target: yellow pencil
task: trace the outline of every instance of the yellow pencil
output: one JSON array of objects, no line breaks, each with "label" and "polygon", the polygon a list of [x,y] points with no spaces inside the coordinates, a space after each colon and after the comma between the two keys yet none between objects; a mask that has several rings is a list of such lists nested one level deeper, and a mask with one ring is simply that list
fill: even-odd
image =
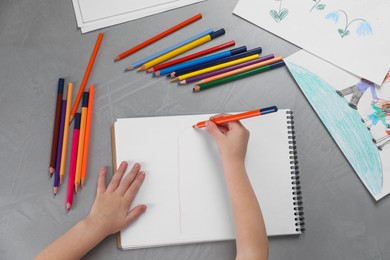
[{"label": "yellow pencil", "polygon": [[154,59],[142,65],[138,70],[145,70],[150,68],[165,61],[177,56],[185,52],[203,44],[224,34],[225,34],[225,29],[221,29],[217,31],[209,34],[191,42],[185,45],[165,54]]},{"label": "yellow pencil", "polygon": [[75,191],[77,192],[80,185],[81,177],[82,161],[83,157],[83,153],[85,137],[86,122],[88,109],[88,103],[89,93],[84,91],[83,95],[82,106],[81,115],[80,132],[79,136],[78,149],[76,165],[76,171],[74,185],[75,183]]},{"label": "yellow pencil", "polygon": [[65,119],[64,128],[63,143],[61,156],[60,173],[60,184],[62,184],[62,181],[65,173],[66,157],[67,150],[68,136],[69,130],[70,112],[72,100],[73,84],[74,83],[68,83],[68,87],[67,92],[68,90],[67,97],[67,101]]},{"label": "yellow pencil", "polygon": [[171,80],[171,82],[174,82],[184,80],[188,78],[196,76],[213,71],[224,68],[228,67],[245,62],[259,58],[259,55],[261,54],[255,54],[250,56],[249,56],[235,60],[216,65],[203,69],[192,72],[185,74],[182,75]]}]

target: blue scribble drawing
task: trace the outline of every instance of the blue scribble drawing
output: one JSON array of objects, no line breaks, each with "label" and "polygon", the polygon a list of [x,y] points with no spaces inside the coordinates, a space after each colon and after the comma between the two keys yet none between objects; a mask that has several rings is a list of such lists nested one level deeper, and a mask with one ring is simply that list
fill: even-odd
[{"label": "blue scribble drawing", "polygon": [[279,10],[278,11],[274,10],[270,10],[270,14],[273,19],[277,22],[279,22],[283,20],[287,15],[288,13],[288,9],[284,8],[281,8],[282,2],[282,0],[275,0],[280,2],[279,6]]},{"label": "blue scribble drawing", "polygon": [[313,9],[320,10],[324,10],[326,6],[325,4],[320,4],[321,0],[312,0],[315,2],[314,6],[310,9],[310,13]]},{"label": "blue scribble drawing", "polygon": [[378,149],[372,140],[373,138],[370,132],[362,121],[360,114],[355,109],[351,109],[344,98],[341,98],[336,94],[335,89],[316,75],[305,69],[292,63],[286,62],[286,64],[298,84],[322,121],[362,181],[371,193],[375,196],[381,193],[383,182],[383,172],[381,160]]},{"label": "blue scribble drawing", "polygon": [[329,19],[335,21],[333,22],[338,23],[340,16],[340,14],[344,14],[345,18],[345,26],[344,28],[340,28],[339,27],[338,32],[343,39],[346,36],[350,35],[349,27],[350,27],[352,23],[356,22],[360,22],[356,31],[356,33],[360,36],[366,36],[372,34],[372,30],[371,26],[366,20],[359,18],[353,20],[349,22],[348,16],[345,11],[341,10],[337,10],[339,11],[334,11],[330,13],[325,16],[325,19]]}]

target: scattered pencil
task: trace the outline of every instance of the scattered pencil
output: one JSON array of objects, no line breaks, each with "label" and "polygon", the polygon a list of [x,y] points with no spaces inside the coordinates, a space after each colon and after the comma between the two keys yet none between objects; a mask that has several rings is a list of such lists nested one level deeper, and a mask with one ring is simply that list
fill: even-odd
[{"label": "scattered pencil", "polygon": [[176,25],[165,31],[164,31],[157,35],[134,47],[119,55],[115,58],[115,61],[118,61],[126,57],[151,44],[167,36],[196,21],[202,18],[202,14],[198,14]]},{"label": "scattered pencil", "polygon": [[274,54],[270,54],[265,56],[264,56],[257,59],[246,62],[232,66],[203,74],[186,79],[179,82],[178,83],[179,85],[183,85],[188,84],[193,82],[197,82],[203,79],[217,75],[237,69],[244,67],[262,62],[274,58]]},{"label": "scattered pencil", "polygon": [[66,208],[68,212],[69,212],[73,202],[74,184],[75,175],[77,158],[78,151],[79,133],[80,127],[81,115],[80,113],[76,113],[73,133],[72,142],[71,156],[69,174],[67,191],[66,204]]},{"label": "scattered pencil", "polygon": [[170,77],[172,78],[177,77],[184,74],[188,74],[188,73],[206,68],[216,65],[228,62],[246,57],[256,54],[260,54],[262,52],[262,48],[258,47],[250,50],[246,50],[242,52],[220,59],[215,60],[199,64],[195,66],[192,66],[174,71],[168,75],[167,74],[168,79]]},{"label": "scattered pencil", "polygon": [[198,92],[217,86],[233,81],[247,77],[260,73],[281,67],[285,65],[284,61],[280,61],[275,63],[257,68],[247,71],[240,73],[227,77],[213,81],[206,83],[197,85],[193,88],[193,92]]},{"label": "scattered pencil", "polygon": [[61,111],[62,103],[62,99],[64,87],[64,80],[65,79],[61,78],[58,81],[58,88],[57,93],[56,106],[54,122],[53,131],[52,141],[51,158],[50,160],[49,171],[51,177],[55,171],[56,165],[57,150],[58,142],[58,138],[60,123]]},{"label": "scattered pencil", "polygon": [[[209,48],[205,50],[194,53],[184,57],[180,58],[164,63],[155,66],[147,70],[148,74],[156,71],[156,73],[161,69],[175,65],[190,60],[209,54],[218,51],[235,45],[235,41],[229,41],[229,42],[219,45]],[[157,76],[161,76],[159,72]]]},{"label": "scattered pencil", "polygon": [[215,62],[243,53],[247,51],[246,46],[243,46],[236,48],[229,50],[228,50],[211,55],[193,60],[188,61],[180,64],[175,65],[165,68],[162,69],[153,73],[153,76],[159,76],[168,74],[169,75],[170,73],[174,75],[176,70],[177,71],[183,70],[185,69],[192,68]]},{"label": "scattered pencil", "polygon": [[88,108],[88,101],[89,93],[84,91],[83,96],[81,114],[80,130],[78,146],[78,150],[76,166],[76,171],[74,183],[75,183],[75,192],[77,193],[80,186],[81,178],[81,172],[83,153],[85,137],[85,131],[86,123]]},{"label": "scattered pencil", "polygon": [[54,182],[53,186],[54,196],[56,195],[58,191],[60,174],[60,169],[62,154],[63,139],[64,133],[64,126],[65,120],[66,108],[67,102],[66,95],[62,95],[65,97],[62,101],[61,111],[60,124],[58,139],[57,151],[56,166],[54,176]]},{"label": "scattered pencil", "polygon": [[80,102],[85,88],[89,77],[91,72],[96,58],[103,38],[103,33],[99,33],[98,37],[97,39],[92,53],[85,73],[81,84],[77,95],[73,106],[71,112],[70,119],[70,123],[71,123],[78,109],[78,107]]},{"label": "scattered pencil", "polygon": [[87,118],[85,130],[85,137],[83,153],[82,161],[81,176],[81,187],[84,187],[84,185],[86,178],[87,173],[88,157],[90,135],[92,120],[93,105],[94,93],[94,87],[95,86],[91,85],[89,90],[88,107],[87,114]]},{"label": "scattered pencil", "polygon": [[198,82],[197,85],[206,83],[223,78],[233,75],[243,72],[253,69],[261,67],[268,65],[272,65],[274,63],[278,62],[282,60],[282,57],[279,56],[279,57],[274,58],[264,61],[250,65],[239,68],[219,74],[214,75],[203,79]]},{"label": "scattered pencil", "polygon": [[69,83],[68,85],[67,92],[67,100],[65,116],[64,129],[63,141],[61,157],[60,174],[60,185],[62,184],[63,178],[65,174],[66,156],[67,152],[67,148],[69,131],[69,127],[70,113],[72,97],[73,87],[73,83]]},{"label": "scattered pencil", "polygon": [[125,69],[125,71],[129,71],[137,68],[141,66],[145,63],[150,61],[156,58],[174,50],[187,44],[191,42],[209,34],[213,32],[212,28],[207,30],[201,33],[183,41],[167,48],[150,56],[139,61],[138,61]]}]

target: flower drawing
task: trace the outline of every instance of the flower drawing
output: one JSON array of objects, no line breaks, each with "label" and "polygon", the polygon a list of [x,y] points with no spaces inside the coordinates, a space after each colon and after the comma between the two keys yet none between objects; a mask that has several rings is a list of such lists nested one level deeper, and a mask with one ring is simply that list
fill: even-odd
[{"label": "flower drawing", "polygon": [[353,20],[349,22],[348,16],[345,11],[341,10],[337,10],[339,11],[335,11],[328,13],[325,17],[325,19],[328,19],[333,21],[337,24],[340,19],[340,15],[344,14],[345,18],[345,24],[344,28],[340,28],[337,30],[341,37],[342,38],[346,37],[346,36],[350,35],[350,31],[349,29],[352,23],[359,23],[356,32],[359,36],[367,36],[372,34],[373,32],[372,28],[368,21],[364,19],[358,18]]},{"label": "flower drawing", "polygon": [[316,3],[314,5],[310,10],[310,12],[315,9],[318,10],[324,10],[326,6],[325,4],[320,4],[321,0],[312,0]]},{"label": "flower drawing", "polygon": [[285,8],[281,8],[282,2],[282,0],[275,0],[280,2],[279,6],[279,10],[277,11],[275,10],[271,10],[270,13],[271,17],[277,22],[279,22],[281,21],[286,17],[288,13],[288,9]]}]

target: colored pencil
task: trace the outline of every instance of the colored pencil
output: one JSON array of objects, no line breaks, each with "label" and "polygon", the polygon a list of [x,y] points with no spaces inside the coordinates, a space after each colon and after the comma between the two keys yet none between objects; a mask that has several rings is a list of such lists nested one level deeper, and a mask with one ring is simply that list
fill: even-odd
[{"label": "colored pencil", "polygon": [[54,195],[56,195],[58,190],[59,184],[60,173],[60,169],[62,154],[63,139],[64,133],[64,129],[65,115],[67,102],[66,95],[62,95],[65,97],[62,101],[61,113],[60,124],[58,140],[57,151],[56,166],[54,176],[54,180],[53,189]]},{"label": "colored pencil", "polygon": [[78,152],[79,134],[80,127],[81,115],[80,113],[76,113],[73,133],[72,142],[71,156],[69,174],[67,192],[66,203],[66,207],[67,211],[69,211],[73,202],[74,184],[75,175],[76,169],[77,156]]},{"label": "colored pencil", "polygon": [[200,38],[213,32],[212,28],[207,30],[201,33],[183,41],[178,43],[152,55],[148,57],[136,62],[130,66],[125,69],[125,72],[128,71],[132,70],[141,66],[145,63],[154,59],[167,53],[172,51],[189,43]]},{"label": "colored pencil", "polygon": [[[218,125],[241,120],[254,117],[263,115],[276,112],[279,110],[276,106],[270,106],[272,107],[268,107],[254,110],[236,114],[234,115],[228,115],[220,117],[216,117],[208,121],[211,121]],[[202,128],[206,126],[206,121],[201,121],[194,125],[193,124],[193,128]]]},{"label": "colored pencil", "polygon": [[53,131],[52,142],[51,157],[49,167],[49,171],[51,177],[55,171],[56,165],[57,150],[58,142],[58,138],[60,123],[62,100],[64,85],[64,79],[60,78],[58,81],[57,95],[56,104],[55,116],[54,120]]},{"label": "colored pencil", "polygon": [[88,92],[84,92],[83,96],[81,114],[80,130],[78,147],[78,151],[76,167],[75,184],[75,190],[77,194],[80,185],[81,179],[81,171],[82,163],[83,153],[85,138],[85,131],[88,108],[88,100],[89,94]]},{"label": "colored pencil", "polygon": [[225,34],[225,29],[221,29],[219,30],[211,33],[187,44],[174,50],[156,58],[148,62],[147,62],[137,69],[140,70],[145,70],[150,68],[165,61],[177,56],[196,47],[197,47],[214,39]]},{"label": "colored pencil", "polygon": [[224,51],[204,57],[193,60],[188,61],[183,63],[171,66],[160,70],[153,73],[153,76],[160,76],[172,73],[176,71],[182,70],[204,64],[208,64],[215,61],[221,60],[225,58],[230,57],[246,52],[246,46],[243,46],[229,50]]},{"label": "colored pencil", "polygon": [[278,57],[271,59],[258,63],[247,66],[230,71],[220,74],[205,78],[199,81],[197,84],[202,84],[206,83],[223,78],[233,75],[243,72],[260,67],[272,64],[278,62],[282,60],[282,57],[278,56],[280,57]]},{"label": "colored pencil", "polygon": [[256,64],[274,58],[274,54],[271,54],[264,56],[257,59],[246,62],[232,66],[214,71],[207,73],[203,74],[180,81],[178,84],[183,85],[198,81],[206,78],[221,74],[227,72],[244,67],[254,64]]},{"label": "colored pencil", "polygon": [[259,54],[253,54],[255,55],[248,56],[240,59],[234,60],[220,64],[206,68],[188,73],[180,76],[170,81],[173,82],[180,81],[182,80],[199,75],[213,71],[224,68],[232,66],[238,64],[243,63],[247,61],[253,60],[259,58]]},{"label": "colored pencil", "polygon": [[257,68],[247,71],[240,73],[227,77],[213,81],[206,83],[197,85],[193,88],[193,92],[197,92],[208,89],[212,87],[227,83],[233,81],[247,77],[260,73],[275,69],[285,65],[284,61],[280,61],[275,63]]},{"label": "colored pencil", "polygon": [[100,47],[103,37],[103,33],[99,33],[98,37],[91,55],[90,60],[85,73],[81,84],[77,95],[73,106],[71,112],[70,123],[73,119],[78,109],[78,107],[80,102],[85,88],[93,66]]},{"label": "colored pencil", "polygon": [[202,14],[198,14],[172,27],[165,31],[164,31],[157,35],[134,47],[128,50],[123,53],[118,55],[115,59],[115,61],[118,61],[136,52],[141,49],[142,49],[151,44],[173,33],[190,24],[202,18]]},{"label": "colored pencil", "polygon": [[172,66],[190,60],[209,54],[218,51],[235,45],[235,41],[230,41],[228,42],[220,45],[214,46],[205,50],[200,51],[181,58],[176,59],[168,62],[157,65],[147,70],[148,73],[154,72],[164,68]]},{"label": "colored pencil", "polygon": [[81,175],[81,186],[84,187],[84,184],[86,179],[88,160],[88,155],[89,147],[90,135],[92,120],[93,105],[94,95],[94,87],[95,86],[91,85],[89,90],[88,107],[87,114],[87,118],[85,132],[85,136],[83,154],[82,162]]},{"label": "colored pencil", "polygon": [[62,183],[62,181],[65,174],[66,159],[67,149],[69,131],[69,127],[70,113],[72,98],[73,87],[73,83],[68,83],[67,94],[67,102],[65,116],[64,129],[63,142],[61,155],[60,176],[60,186]]},{"label": "colored pencil", "polygon": [[182,69],[176,70],[168,75],[167,74],[168,79],[170,77],[172,78],[198,70],[213,66],[219,64],[223,63],[242,58],[252,55],[256,54],[260,54],[262,52],[262,48],[258,46],[258,48],[253,49],[224,58],[211,61],[200,64]]}]

